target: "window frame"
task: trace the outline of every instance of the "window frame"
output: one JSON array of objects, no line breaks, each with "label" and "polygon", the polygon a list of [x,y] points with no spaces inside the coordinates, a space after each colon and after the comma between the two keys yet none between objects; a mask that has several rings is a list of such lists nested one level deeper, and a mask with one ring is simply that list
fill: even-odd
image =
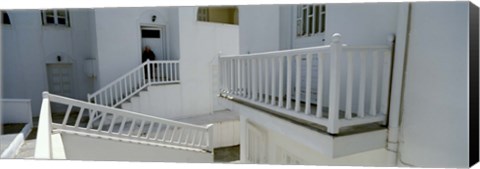
[{"label": "window frame", "polygon": [[[238,15],[239,11],[238,6],[201,6],[197,8],[196,19],[197,22],[200,22],[212,24],[218,24],[231,25],[238,26],[239,24],[239,13]],[[233,18],[232,23],[228,22],[217,21],[215,20],[211,20],[211,11],[209,11],[216,8],[234,8],[234,14]]]},{"label": "window frame", "polygon": [[325,33],[326,21],[325,23],[326,13],[326,8],[325,4],[304,4],[302,5],[296,5],[293,19],[294,17],[295,38],[305,38],[323,35]]},{"label": "window frame", "polygon": [[[69,10],[65,9],[49,9],[45,10],[41,10],[41,12],[42,24],[45,26],[50,25],[59,26],[70,27],[71,23],[70,17]],[[47,18],[49,17],[53,17],[53,23],[49,23]],[[47,12],[52,11],[53,15],[53,16],[48,15]],[[64,11],[64,16],[60,16],[59,13],[62,11]],[[65,20],[64,23],[60,23],[59,19],[63,19]]]}]

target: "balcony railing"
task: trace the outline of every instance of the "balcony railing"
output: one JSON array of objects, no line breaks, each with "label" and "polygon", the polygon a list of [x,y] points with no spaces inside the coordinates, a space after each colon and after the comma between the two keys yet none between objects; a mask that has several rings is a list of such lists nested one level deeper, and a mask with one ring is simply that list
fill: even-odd
[{"label": "balcony railing", "polygon": [[143,89],[153,84],[159,84],[178,83],[180,82],[179,71],[179,61],[152,61],[148,60],[122,76],[108,84],[92,94],[88,94],[87,98],[89,102],[93,103],[112,107],[116,107]]},{"label": "balcony railing", "polygon": [[282,114],[326,127],[328,133],[337,134],[340,128],[350,126],[386,121],[389,93],[393,37],[389,38],[388,45],[370,46],[351,46],[340,43],[341,34],[333,34],[332,43],[328,45],[308,48],[230,56],[223,56],[219,57],[220,67],[220,95],[263,107]]},{"label": "balcony railing", "polygon": [[[70,133],[79,133],[96,137],[113,138],[121,139],[127,141],[154,145],[159,144],[174,146],[185,148],[196,149],[213,152],[213,123],[205,126],[194,125],[157,117],[142,114],[125,110],[89,103],[44,92],[40,115],[35,154],[35,158],[48,159],[52,159],[52,140],[51,135],[53,131]],[[63,107],[65,111],[59,119],[52,119],[51,106]],[[98,118],[90,118],[84,114],[93,112],[98,113]]]}]

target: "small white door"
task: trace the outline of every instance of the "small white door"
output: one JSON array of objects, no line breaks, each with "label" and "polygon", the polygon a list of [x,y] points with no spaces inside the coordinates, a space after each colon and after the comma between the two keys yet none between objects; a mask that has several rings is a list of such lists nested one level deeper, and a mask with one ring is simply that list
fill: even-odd
[{"label": "small white door", "polygon": [[142,26],[141,29],[141,37],[142,43],[141,41],[142,51],[143,53],[143,51],[147,45],[149,46],[155,55],[155,60],[167,60],[170,58],[167,58],[166,50],[165,43],[166,45],[165,36],[165,29],[162,27],[148,27]]},{"label": "small white door", "polygon": [[[73,83],[72,64],[66,63],[57,63],[55,64],[47,64],[48,91],[50,92],[50,93],[62,96],[69,97],[73,97]],[[52,105],[52,111],[55,112],[60,112],[64,111],[65,107],[64,106],[56,105]]]},{"label": "small white door", "polygon": [[68,97],[72,97],[72,64],[47,64],[48,78],[48,84],[49,92],[55,94]]}]

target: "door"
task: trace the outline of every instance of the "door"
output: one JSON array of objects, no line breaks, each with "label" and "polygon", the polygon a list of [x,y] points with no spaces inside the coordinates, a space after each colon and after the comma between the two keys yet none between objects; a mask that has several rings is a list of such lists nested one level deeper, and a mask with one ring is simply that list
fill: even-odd
[{"label": "door", "polygon": [[[69,97],[73,97],[73,83],[72,64],[68,63],[56,63],[54,64],[47,64],[47,68],[48,88],[50,93],[62,96]],[[55,105],[51,105],[52,111],[55,112],[60,112],[65,111],[65,106]]]},{"label": "door", "polygon": [[163,26],[159,27],[142,26],[141,29],[141,41],[142,53],[146,46],[149,46],[155,55],[155,60],[168,60],[171,58],[167,58],[166,49],[166,42],[165,29]]}]

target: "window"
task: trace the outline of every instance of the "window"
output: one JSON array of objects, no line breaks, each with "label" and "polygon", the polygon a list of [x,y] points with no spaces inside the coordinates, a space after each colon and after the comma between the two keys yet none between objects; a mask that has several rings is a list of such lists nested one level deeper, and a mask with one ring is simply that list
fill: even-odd
[{"label": "window", "polygon": [[238,11],[237,7],[227,6],[223,6],[225,7],[199,7],[197,13],[197,20],[199,21],[208,22],[212,22],[230,24],[234,24],[238,25]]},{"label": "window", "polygon": [[297,6],[296,23],[296,31],[297,37],[306,37],[316,35],[314,34],[324,33],[325,29],[325,17],[326,13],[325,9],[325,5],[299,5]]},{"label": "window", "polygon": [[5,24],[11,25],[9,24],[11,24],[10,19],[8,13],[4,12],[2,12],[2,23]]},{"label": "window", "polygon": [[68,10],[62,9],[55,9],[51,10],[44,10],[41,12],[42,16],[42,21],[43,25],[59,25],[70,26],[69,18],[69,14]]}]

